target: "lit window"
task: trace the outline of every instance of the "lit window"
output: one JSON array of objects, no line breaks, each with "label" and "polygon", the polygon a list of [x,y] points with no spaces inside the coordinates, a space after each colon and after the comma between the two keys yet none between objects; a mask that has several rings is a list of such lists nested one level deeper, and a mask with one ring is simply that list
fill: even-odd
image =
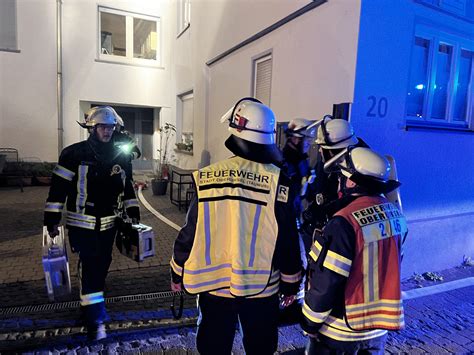
[{"label": "lit window", "polygon": [[[453,116],[453,120],[458,121],[464,121],[464,117],[466,117],[468,113],[467,108],[469,89],[469,83],[474,81],[472,77],[473,75],[473,64],[474,52],[462,49],[461,52],[461,57],[459,63],[459,67],[458,78],[455,89],[457,91],[454,106]],[[474,105],[471,101],[471,107]]]},{"label": "lit window", "polygon": [[17,51],[17,43],[16,4],[16,0],[1,0],[0,3],[0,50],[11,51]]},{"label": "lit window", "polygon": [[177,0],[177,36],[180,36],[190,25],[191,8],[191,4],[190,0]]},{"label": "lit window", "polygon": [[269,54],[254,60],[253,71],[254,75],[253,80],[253,94],[255,98],[256,98],[266,105],[270,106],[271,91],[272,69],[272,56],[273,55]]},{"label": "lit window", "polygon": [[159,49],[160,47],[160,18],[134,14],[122,11],[99,7],[100,29],[100,45],[99,58],[103,60],[132,64],[159,65],[160,57]]},{"label": "lit window", "polygon": [[433,96],[432,118],[437,119],[446,119],[446,112],[448,88],[451,74],[452,50],[452,46],[444,44],[440,44],[436,56],[436,61],[437,61]]},{"label": "lit window", "polygon": [[177,148],[182,151],[193,152],[193,137],[194,115],[193,91],[188,92],[178,96],[177,105],[177,125],[178,137]]},{"label": "lit window", "polygon": [[418,26],[413,44],[409,83],[406,104],[407,119],[408,123],[418,122],[422,124],[474,128],[473,111],[474,73],[473,75],[474,41],[462,37],[444,33],[425,26]]}]

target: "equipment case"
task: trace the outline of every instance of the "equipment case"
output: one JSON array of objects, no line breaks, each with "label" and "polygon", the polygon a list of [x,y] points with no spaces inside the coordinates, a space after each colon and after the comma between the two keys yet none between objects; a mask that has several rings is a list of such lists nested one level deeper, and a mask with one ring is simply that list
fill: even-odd
[{"label": "equipment case", "polygon": [[54,238],[50,238],[46,225],[43,228],[43,251],[42,260],[45,276],[46,286],[49,300],[54,301],[59,296],[68,295],[71,291],[71,284],[68,259],[65,238],[64,229],[63,225],[59,227],[59,234]]},{"label": "equipment case", "polygon": [[153,229],[149,226],[140,223],[138,224],[133,224],[125,223],[119,230],[116,241],[116,245],[121,254],[137,262],[141,262],[146,258],[151,257],[155,255],[155,246]]}]

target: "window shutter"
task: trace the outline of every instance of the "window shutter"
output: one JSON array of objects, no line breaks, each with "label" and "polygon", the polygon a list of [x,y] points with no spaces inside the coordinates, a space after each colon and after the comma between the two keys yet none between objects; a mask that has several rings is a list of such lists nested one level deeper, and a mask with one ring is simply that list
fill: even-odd
[{"label": "window shutter", "polygon": [[16,12],[16,0],[0,0],[0,49],[17,50],[17,35]]},{"label": "window shutter", "polygon": [[255,97],[263,103],[268,106],[270,105],[271,88],[272,72],[272,57],[273,56],[269,55],[255,61]]}]

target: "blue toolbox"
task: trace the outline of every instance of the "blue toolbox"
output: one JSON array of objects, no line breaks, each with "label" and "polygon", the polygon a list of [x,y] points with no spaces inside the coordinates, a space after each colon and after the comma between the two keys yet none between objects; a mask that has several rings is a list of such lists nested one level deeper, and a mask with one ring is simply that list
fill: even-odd
[{"label": "blue toolbox", "polygon": [[69,266],[65,239],[64,226],[59,226],[59,234],[54,238],[50,237],[45,225],[43,228],[43,251],[42,260],[45,276],[46,286],[49,300],[53,301],[57,299],[57,297],[69,294],[71,291],[71,284]]}]

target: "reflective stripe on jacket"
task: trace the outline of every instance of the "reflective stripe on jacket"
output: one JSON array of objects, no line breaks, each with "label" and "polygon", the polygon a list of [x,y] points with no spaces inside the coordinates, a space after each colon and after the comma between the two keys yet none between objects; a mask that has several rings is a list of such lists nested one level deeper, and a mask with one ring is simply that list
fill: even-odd
[{"label": "reflective stripe on jacket", "polygon": [[193,246],[188,259],[184,264],[183,283],[187,291],[193,294],[221,289],[228,289],[230,294],[236,296],[250,296],[259,294],[267,288],[272,274],[272,262],[278,231],[274,208],[278,193],[277,189],[280,169],[272,164],[261,164],[238,157],[234,157],[217,163],[195,172],[194,176],[198,200],[198,215]]},{"label": "reflective stripe on jacket", "polygon": [[[267,286],[264,291],[258,294],[253,296],[249,296],[248,298],[259,298],[268,297],[277,293],[278,293],[280,284],[280,271],[272,271],[270,279]],[[208,292],[211,294],[217,296],[229,298],[234,298],[236,297],[230,293],[230,288],[226,288]]]},{"label": "reflective stripe on jacket", "polygon": [[337,318],[333,316],[328,316],[324,323],[319,330],[319,333],[333,339],[341,341],[361,341],[371,339],[382,336],[388,331],[379,329],[374,330],[357,332],[348,327],[345,321],[342,319]]}]

